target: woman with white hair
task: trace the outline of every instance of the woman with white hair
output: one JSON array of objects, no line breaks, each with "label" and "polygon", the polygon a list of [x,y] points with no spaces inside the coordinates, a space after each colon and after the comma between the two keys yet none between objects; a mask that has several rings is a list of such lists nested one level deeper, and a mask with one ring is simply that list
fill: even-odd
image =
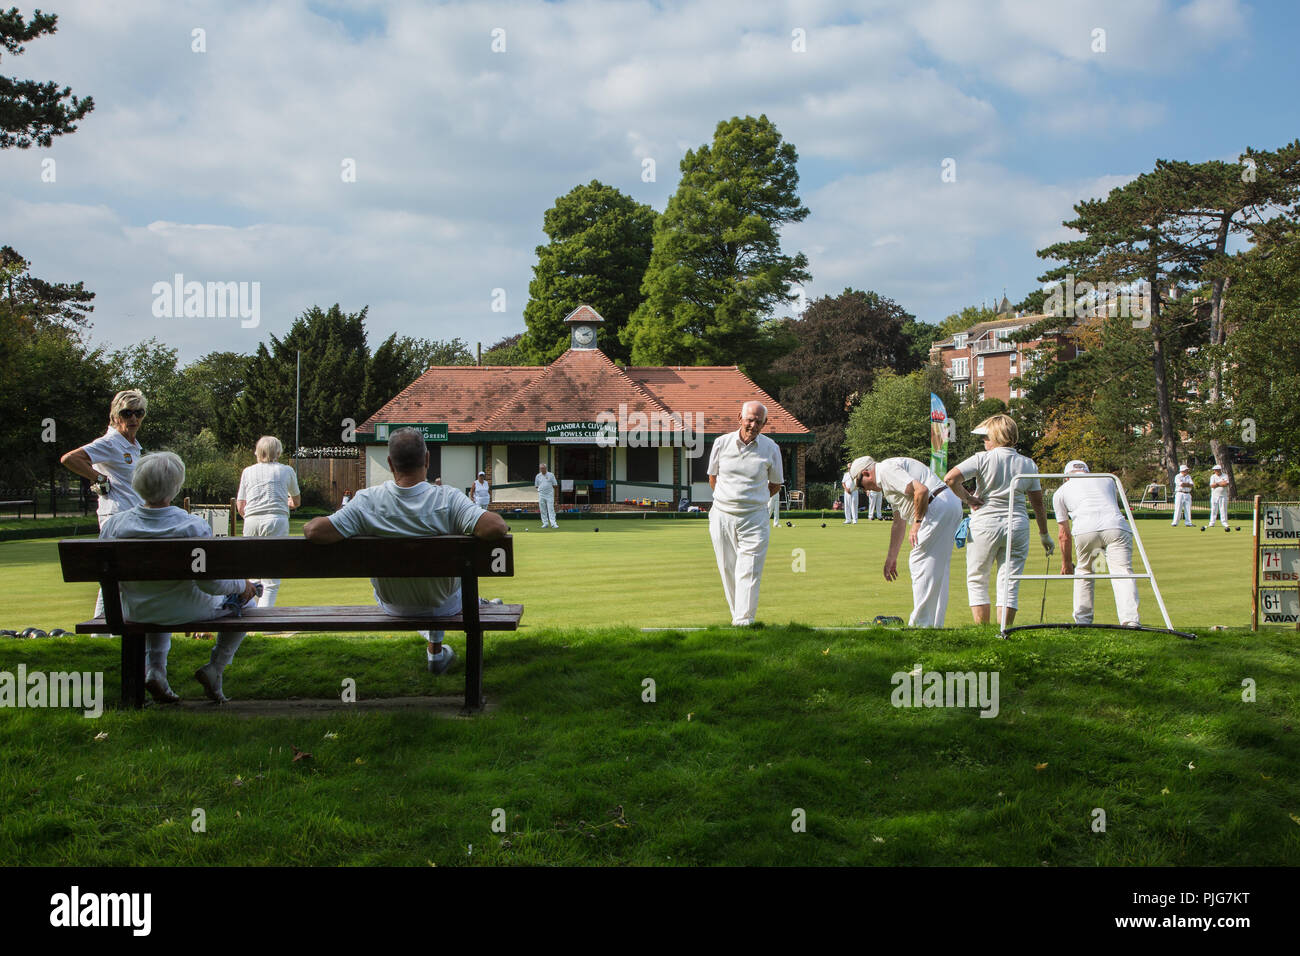
[{"label": "woman with white hair", "polygon": [[[80,477],[87,479],[98,496],[97,517],[101,529],[108,518],[117,513],[131,509],[143,503],[132,485],[132,477],[137,464],[144,452],[136,438],[147,409],[147,399],[138,389],[118,391],[111,402],[108,428],[103,436],[62,456],[61,463]],[[97,595],[94,618],[104,616],[103,596],[101,590]]]},{"label": "woman with white hair", "polygon": [[[212,537],[212,530],[205,521],[170,504],[184,484],[185,466],[179,457],[168,451],[143,456],[136,467],[131,481],[143,504],[107,517],[100,532],[100,539],[143,538]],[[237,595],[241,606],[256,594],[254,582],[243,580],[190,580],[174,581],[122,582],[120,586],[123,614],[129,620],[163,624],[212,619],[228,614],[227,595]],[[156,702],[175,703],[181,699],[168,685],[167,659],[171,641],[171,632],[146,633],[146,687]],[[218,634],[209,662],[193,674],[211,700],[221,704],[227,700],[222,689],[222,676],[243,639],[244,633]]]},{"label": "woman with white hair", "polygon": [[[301,494],[296,474],[291,467],[277,463],[283,449],[281,441],[272,436],[263,436],[258,441],[255,448],[257,463],[243,470],[236,498],[236,506],[240,515],[244,519],[243,536],[286,537],[289,533],[289,512],[301,505]],[[280,583],[280,579],[262,579],[263,591],[258,603],[261,608],[274,606]]]},{"label": "woman with white hair", "polygon": [[[1017,452],[1018,426],[1008,415],[998,414],[985,419],[971,432],[984,438],[985,450],[968,458],[950,470],[944,477],[945,484],[971,509],[970,533],[966,549],[968,598],[975,624],[988,623],[990,618],[990,584],[994,562],[999,563],[997,601],[998,620],[1013,624],[1018,604],[1019,581],[1010,579],[1012,575],[1022,575],[1029,548],[1029,525],[1025,498],[1033,504],[1041,542],[1048,556],[1055,548],[1047,529],[1046,514],[1040,483],[1037,478],[1016,482],[1016,476],[1038,472],[1035,461]],[[976,494],[968,493],[962,482],[976,478]],[[1008,535],[1011,542],[1009,563],[1006,559]]]}]

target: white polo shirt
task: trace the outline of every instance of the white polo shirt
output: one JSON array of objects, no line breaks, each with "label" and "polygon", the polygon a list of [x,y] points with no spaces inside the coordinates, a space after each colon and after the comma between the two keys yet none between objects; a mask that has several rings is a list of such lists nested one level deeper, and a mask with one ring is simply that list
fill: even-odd
[{"label": "white polo shirt", "polygon": [[908,522],[913,521],[915,510],[913,498],[906,490],[908,484],[914,481],[924,486],[932,493],[948,487],[926,464],[907,457],[897,457],[878,462],[875,469],[876,480],[885,496],[890,502],[897,516]]},{"label": "white polo shirt", "polygon": [[[219,580],[200,580],[123,582],[120,586],[124,616],[131,621],[166,625],[213,618],[223,595],[242,593],[245,580]],[[214,533],[207,522],[174,506],[155,508],[143,505],[112,515],[104,521],[99,537],[104,540],[128,538],[174,538],[183,537],[212,538]]]},{"label": "white polo shirt", "polygon": [[1212,499],[1227,498],[1230,483],[1226,475],[1220,473],[1211,473],[1210,483],[1211,495]]},{"label": "white polo shirt", "polygon": [[553,497],[557,488],[557,482],[553,473],[549,471],[544,474],[540,472],[535,476],[535,485],[539,494],[544,497]]},{"label": "white polo shirt", "polygon": [[99,497],[97,513],[101,518],[142,505],[144,501],[132,486],[131,482],[135,467],[144,452],[138,442],[129,441],[118,429],[110,427],[103,436],[80,448],[87,454],[95,471],[109,478],[109,495]]},{"label": "white polo shirt", "polygon": [[1175,476],[1175,487],[1176,493],[1183,493],[1190,494],[1196,484],[1189,473],[1180,473]]},{"label": "white polo shirt", "polygon": [[1130,530],[1129,524],[1118,504],[1114,480],[1110,478],[1075,476],[1064,482],[1053,495],[1052,505],[1058,525],[1069,519],[1071,523],[1071,534],[1076,535],[1108,530]]},{"label": "white polo shirt", "polygon": [[246,502],[245,517],[270,514],[288,516],[289,510],[288,498],[301,495],[296,474],[291,466],[273,462],[260,462],[243,469],[236,498]]},{"label": "white polo shirt", "polygon": [[[978,452],[957,465],[963,480],[976,477],[976,495],[985,503],[972,515],[972,521],[979,520],[982,524],[994,519],[1005,520],[1008,504],[1012,496],[1012,482],[1017,475],[1037,472],[1036,463],[1009,446],[1000,446],[991,450]],[[1041,485],[1037,478],[1015,483],[1013,515],[1027,520],[1026,491],[1041,491]]]},{"label": "white polo shirt", "polygon": [[[390,480],[379,486],[358,490],[348,505],[328,517],[330,522],[342,536],[371,535],[383,537],[407,537],[472,533],[484,510],[453,488],[421,482],[413,487],[401,487]],[[385,604],[406,608],[433,608],[445,604],[460,588],[460,578],[371,578],[375,592]]]},{"label": "white polo shirt", "polygon": [[712,507],[725,514],[740,515],[767,511],[771,495],[768,488],[768,483],[784,485],[782,460],[779,447],[773,440],[760,433],[752,443],[744,444],[738,430],[723,435],[714,441],[706,474],[717,477]]}]

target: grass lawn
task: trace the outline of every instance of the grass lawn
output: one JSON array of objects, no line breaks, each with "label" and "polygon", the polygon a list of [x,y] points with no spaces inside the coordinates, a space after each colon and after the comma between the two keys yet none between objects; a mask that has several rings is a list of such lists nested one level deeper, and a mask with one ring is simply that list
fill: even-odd
[{"label": "grass lawn", "polygon": [[[527,607],[521,632],[488,636],[486,688],[493,710],[473,719],[446,719],[410,710],[303,717],[239,716],[219,709],[108,711],[95,721],[57,710],[0,709],[0,860],[13,864],[775,864],[1141,865],[1294,864],[1300,861],[1300,791],[1295,632],[1202,631],[1197,642],[1144,633],[1044,631],[999,641],[994,629],[969,626],[959,551],[947,630],[816,630],[796,624],[839,625],[910,610],[910,586],[879,578],[888,525],[802,521],[774,533],[760,607],[763,629],[641,632],[639,626],[716,625],[726,618],[704,523],[582,520],[544,534],[535,522],[514,520],[518,575],[495,590]],[[419,638],[398,636],[250,638],[227,674],[226,691],[238,699],[335,696],[350,677],[362,698],[461,693],[463,666],[438,679],[424,672]],[[1243,625],[1249,612],[1250,534],[1193,531],[1150,520],[1140,525],[1176,626]],[[95,588],[60,582],[54,541],[0,542],[0,625],[68,626],[88,616]],[[891,677],[920,663],[924,671],[997,672],[999,714],[985,720],[972,708],[895,708]],[[103,670],[109,695],[117,690],[117,640],[0,641],[0,670]],[[291,604],[368,602],[367,583],[287,581],[280,594]],[[198,690],[188,675],[207,657],[207,642],[178,639],[172,653],[173,684],[189,698]],[[1049,590],[1048,620],[1068,614],[1068,585]],[[1041,586],[1025,585],[1022,621],[1036,621]],[[807,571],[790,570],[794,548],[804,548]],[[1143,617],[1154,623],[1159,615],[1144,588]],[[206,832],[192,832],[193,810],[204,811]],[[1256,684],[1256,702],[1241,700],[1246,677]],[[655,702],[643,701],[645,678],[654,680]],[[1114,615],[1104,584],[1097,609]],[[1106,831],[1094,831],[1097,808],[1105,811]],[[791,829],[801,809],[807,832]],[[294,746],[313,755],[294,762]]]},{"label": "grass lawn", "polygon": [[[558,530],[543,531],[537,519],[508,517],[516,538],[516,577],[498,585],[499,596],[526,606],[523,627],[706,626],[730,623],[705,521],[565,519]],[[833,626],[853,625],[881,614],[909,617],[912,602],[904,545],[898,582],[886,583],[880,573],[888,541],[889,522],[861,522],[853,527],[829,517],[823,529],[819,520],[801,519],[773,531],[762,586],[759,618],[769,623]],[[1175,627],[1248,626],[1250,613],[1251,537],[1248,524],[1243,532],[1200,531],[1154,519],[1138,523]],[[0,542],[0,570],[7,585],[0,594],[0,628],[70,628],[92,614],[96,585],[63,583],[57,564],[57,539]],[[374,599],[366,580],[288,580],[280,590],[282,605],[368,604]],[[953,558],[948,626],[970,622],[965,585],[965,551],[956,551]],[[1047,584],[1046,622],[1070,620],[1073,588],[1064,582]],[[1022,584],[1020,623],[1038,622],[1045,587],[1040,581]],[[1095,603],[1098,623],[1116,623],[1114,604],[1108,583],[1100,582]],[[1144,622],[1163,624],[1148,583],[1139,583]],[[1034,533],[1027,571],[1041,574],[1049,566]],[[1050,571],[1059,570],[1059,558],[1052,556]],[[793,570],[800,555],[801,548],[803,572]]]}]

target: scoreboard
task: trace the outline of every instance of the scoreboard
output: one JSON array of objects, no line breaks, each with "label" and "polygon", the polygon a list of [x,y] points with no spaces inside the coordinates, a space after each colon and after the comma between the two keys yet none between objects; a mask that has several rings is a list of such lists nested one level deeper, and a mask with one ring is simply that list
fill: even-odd
[{"label": "scoreboard", "polygon": [[1255,500],[1254,536],[1255,551],[1253,591],[1253,611],[1252,628],[1257,630],[1260,623],[1268,625],[1288,625],[1300,631],[1300,504],[1290,503],[1263,502],[1258,496]]}]

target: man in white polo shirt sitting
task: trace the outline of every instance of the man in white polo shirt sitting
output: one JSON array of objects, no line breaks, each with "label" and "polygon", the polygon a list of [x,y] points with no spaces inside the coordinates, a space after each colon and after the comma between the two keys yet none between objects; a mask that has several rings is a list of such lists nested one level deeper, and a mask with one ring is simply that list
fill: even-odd
[{"label": "man in white polo shirt sitting", "polygon": [[[414,428],[402,428],[390,434],[387,460],[393,479],[379,486],[359,490],[347,507],[329,516],[315,518],[304,527],[305,539],[327,545],[357,535],[388,537],[470,534],[488,541],[503,538],[508,529],[502,516],[486,511],[452,488],[427,482],[428,453],[422,433]],[[377,604],[386,613],[393,616],[452,615],[461,612],[461,579],[448,577],[371,579]],[[427,641],[427,668],[435,674],[445,673],[455,655],[451,647],[443,645],[443,631],[420,631]]]},{"label": "man in white polo shirt sitting", "polygon": [[760,402],[750,401],[742,405],[739,430],[721,436],[714,441],[707,471],[713,494],[709,515],[710,532],[733,626],[747,626],[754,623],[758,604],[760,583],[770,535],[768,503],[783,485],[783,466],[779,446],[761,432],[767,421],[767,410]]},{"label": "man in white polo shirt sitting", "polygon": [[[1132,534],[1128,522],[1117,503],[1115,483],[1108,477],[1068,478],[1053,495],[1052,504],[1058,526],[1058,539],[1061,551],[1061,575],[1075,574],[1075,565],[1082,574],[1092,574],[1095,557],[1104,550],[1110,574],[1132,574]],[[1130,579],[1111,579],[1120,623],[1126,626],[1140,626],[1139,600],[1136,582]],[[1093,619],[1094,581],[1077,576],[1074,587],[1074,621],[1080,624],[1091,624]],[[1072,460],[1065,466],[1065,475],[1089,475],[1088,465],[1080,460]]]}]

